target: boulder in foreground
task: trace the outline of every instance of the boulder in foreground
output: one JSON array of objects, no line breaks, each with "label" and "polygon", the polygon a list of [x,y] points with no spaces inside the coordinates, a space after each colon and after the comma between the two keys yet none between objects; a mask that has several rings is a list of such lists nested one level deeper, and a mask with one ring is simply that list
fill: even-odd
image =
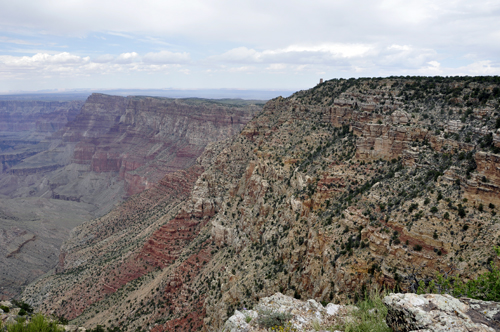
[{"label": "boulder in foreground", "polygon": [[387,325],[396,332],[439,332],[443,331],[466,332],[472,331],[481,332],[489,332],[500,331],[500,304],[496,302],[491,302],[464,298],[458,299],[448,295],[428,294],[420,295],[408,293],[409,294],[391,294],[385,297],[383,301],[388,308],[387,321]]},{"label": "boulder in foreground", "polygon": [[305,301],[298,300],[280,293],[260,299],[259,303],[254,310],[236,310],[233,316],[228,319],[225,324],[223,330],[230,332],[249,332],[266,331],[270,328],[279,325],[284,326],[288,325],[297,331],[315,331],[320,326],[330,326],[335,325],[336,319],[340,319],[354,308],[349,306],[336,305],[331,303],[324,307],[319,303],[312,299]]}]

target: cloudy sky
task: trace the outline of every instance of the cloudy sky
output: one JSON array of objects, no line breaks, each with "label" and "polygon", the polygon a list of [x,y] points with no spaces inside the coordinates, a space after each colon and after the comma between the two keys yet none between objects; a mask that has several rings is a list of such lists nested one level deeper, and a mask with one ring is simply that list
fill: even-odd
[{"label": "cloudy sky", "polygon": [[500,75],[500,0],[468,0],[224,0],[0,0],[0,91],[94,88],[173,88],[177,89],[216,88],[257,89],[301,89],[313,86],[320,79],[400,75]]}]

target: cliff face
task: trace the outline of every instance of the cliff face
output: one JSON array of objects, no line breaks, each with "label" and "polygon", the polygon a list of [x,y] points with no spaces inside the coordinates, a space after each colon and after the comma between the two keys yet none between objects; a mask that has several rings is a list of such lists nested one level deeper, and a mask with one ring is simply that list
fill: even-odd
[{"label": "cliff face", "polygon": [[73,120],[80,110],[83,103],[82,101],[59,102],[31,101],[0,101],[0,159],[2,166],[0,170],[0,174],[7,172],[9,169],[28,157],[32,156],[47,149],[49,145],[44,140],[65,126],[68,122]]},{"label": "cliff face", "polygon": [[96,173],[117,172],[126,183],[126,190],[129,195],[138,193],[158,182],[165,173],[187,168],[192,165],[208,143],[224,139],[238,133],[260,108],[256,106],[240,107],[231,107],[215,103],[192,103],[169,99],[138,97],[126,98],[93,94],[86,102],[81,113],[66,129],[62,134],[62,142],[77,142],[72,161],[77,164],[89,165],[91,171]]},{"label": "cliff face", "polygon": [[[235,309],[254,306],[260,298],[279,292],[298,298],[313,298],[319,301],[344,301],[374,284],[408,289],[414,277],[432,277],[437,272],[458,273],[465,279],[485,270],[494,254],[492,249],[500,240],[500,224],[497,216],[500,182],[497,174],[500,146],[498,141],[500,84],[497,78],[416,78],[329,80],[308,91],[301,91],[286,99],[278,98],[268,102],[262,111],[232,140],[211,150],[187,171],[178,204],[149,212],[139,207],[135,216],[120,215],[110,221],[113,213],[82,227],[67,243],[58,274],[43,279],[27,288],[24,297],[43,310],[69,316],[88,326],[99,324],[119,326],[125,331],[147,326],[153,331],[204,329],[208,331],[219,329]],[[120,244],[108,248],[108,244],[122,236],[137,239],[133,247]]]},{"label": "cliff face", "polygon": [[20,134],[20,133],[29,134],[26,136],[39,136],[36,134],[53,133],[61,129],[70,121],[72,121],[79,112],[83,102],[79,101],[59,102],[53,101],[49,102],[43,101],[0,101],[0,133],[10,132]]},{"label": "cliff face", "polygon": [[[60,244],[68,237],[70,229],[93,217],[102,216],[126,198],[159,184],[165,175],[187,169],[194,164],[208,143],[226,139],[238,133],[261,107],[253,105],[230,104],[200,99],[187,100],[141,97],[121,97],[93,94],[86,101],[77,115],[67,109],[65,113],[56,108],[44,118],[38,114],[48,111],[44,107],[39,110],[28,108],[41,103],[35,102],[22,102],[23,108],[19,112],[15,102],[6,103],[10,115],[6,115],[4,127],[26,128],[26,137],[33,140],[31,149],[21,149],[19,145],[7,146],[0,158],[4,163],[4,170],[0,177],[0,193],[8,197],[13,207],[0,222],[0,232],[6,232],[6,238],[13,234],[19,234],[19,239],[11,243],[22,243],[24,233],[36,236],[32,243],[23,246],[20,252],[10,255],[7,251],[0,261],[13,270],[2,283],[9,286],[0,292],[0,297],[9,297],[15,294],[23,284],[46,272],[57,263]],[[39,205],[33,206],[35,216],[29,217],[18,208],[22,205],[37,201]],[[69,121],[62,126],[46,119],[57,118],[60,112],[66,114]],[[33,135],[52,126],[54,130],[48,133]],[[36,116],[45,121],[34,126]],[[19,278],[21,271],[26,271],[26,278]],[[46,206],[53,206],[56,211],[47,211]],[[10,228],[17,221],[19,230]],[[39,256],[48,256],[39,264]],[[35,247],[44,248],[34,252]],[[12,269],[16,264],[21,267]]]}]

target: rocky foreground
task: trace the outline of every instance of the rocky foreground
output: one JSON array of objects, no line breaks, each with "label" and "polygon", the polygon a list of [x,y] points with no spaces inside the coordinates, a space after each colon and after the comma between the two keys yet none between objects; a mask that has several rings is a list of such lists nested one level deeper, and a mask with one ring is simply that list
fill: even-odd
[{"label": "rocky foreground", "polygon": [[[495,332],[500,330],[500,303],[476,300],[465,298],[458,299],[448,295],[426,294],[420,295],[409,293],[405,294],[397,293],[383,297],[383,302],[386,308],[373,308],[363,313],[359,307],[351,305],[341,305],[329,303],[324,305],[313,300],[302,301],[282,294],[277,293],[269,297],[262,298],[254,309],[240,308],[224,324],[222,331],[227,332],[265,332],[270,330],[279,331],[299,331],[304,332],[325,331],[339,332],[345,330],[346,324],[355,324],[359,321],[366,319],[366,314],[372,319],[381,321],[388,331],[401,332],[443,332],[447,331],[462,332]],[[29,319],[28,314],[8,301],[1,301],[0,306],[0,321],[4,324],[15,324],[19,319]],[[85,328],[72,325],[58,325],[67,331],[86,332]]]},{"label": "rocky foreground", "polygon": [[[443,332],[447,331],[462,332],[494,332],[500,330],[500,303],[476,300],[465,298],[457,299],[448,295],[426,294],[422,295],[410,294],[391,294],[382,299],[388,310],[386,320],[388,328],[395,332]],[[224,324],[223,331],[230,332],[259,332],[267,331],[273,327],[284,326],[288,327],[288,331],[302,331],[306,332],[321,331],[338,331],[334,328],[344,326],[346,322],[360,320],[354,313],[360,309],[354,306],[337,305],[329,303],[325,307],[314,300],[302,301],[284,295],[279,292],[272,296],[261,299],[256,307],[256,310],[237,310]],[[378,315],[377,309],[371,309],[367,315]],[[284,322],[279,319],[285,317]]]},{"label": "rocky foreground", "polygon": [[271,100],[235,137],[208,147],[193,166],[181,172],[174,172],[150,190],[146,190],[107,215],[79,227],[64,246],[57,273],[44,278],[26,288],[23,297],[41,310],[69,318],[86,327],[104,325],[126,331],[146,328],[155,331],[218,331],[239,308],[254,309],[261,300],[278,292],[299,299],[313,299],[317,302],[349,303],[374,287],[415,291],[420,281],[433,279],[439,273],[469,281],[499,262],[493,249],[500,241],[500,79],[496,77],[391,77],[380,79],[356,79],[327,81],[307,91],[299,91],[290,97]]}]

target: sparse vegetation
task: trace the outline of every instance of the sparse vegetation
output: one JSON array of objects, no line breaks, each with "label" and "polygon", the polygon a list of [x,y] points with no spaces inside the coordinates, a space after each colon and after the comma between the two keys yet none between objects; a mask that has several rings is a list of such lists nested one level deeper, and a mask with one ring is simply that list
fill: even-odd
[{"label": "sparse vegetation", "polygon": [[350,315],[350,319],[346,320],[346,322],[340,326],[336,326],[332,329],[339,329],[348,332],[391,332],[392,330],[388,327],[386,323],[387,309],[382,300],[385,294],[384,292],[379,292],[376,288],[371,290],[366,294],[365,299],[357,303],[356,306],[359,310],[353,310]]},{"label": "sparse vegetation", "polygon": [[[430,293],[449,294],[455,297],[467,297],[487,301],[500,301],[500,269],[497,268],[492,258],[489,262],[489,271],[481,274],[475,279],[464,281],[461,279],[459,275],[448,276],[438,273],[435,278],[428,281],[420,280],[417,294]],[[494,247],[495,256],[500,256],[500,247]]]},{"label": "sparse vegetation", "polygon": [[65,330],[62,328],[57,326],[57,324],[55,321],[51,321],[41,314],[36,314],[27,322],[21,320],[15,323],[10,324],[6,324],[5,328],[7,332],[62,332]]},{"label": "sparse vegetation", "polygon": [[[141,318],[164,325],[171,321],[189,322],[178,326],[186,329],[198,318],[185,317],[176,311],[179,303],[192,305],[201,314],[204,307],[210,314],[224,307],[224,318],[241,307],[254,308],[261,297],[278,292],[304,300],[317,296],[317,300],[325,303],[334,300],[344,303],[362,298],[362,288],[379,283],[396,284],[400,291],[418,291],[409,279],[416,264],[425,264],[430,269],[446,269],[460,265],[465,276],[477,270],[491,268],[484,255],[485,248],[469,245],[474,241],[496,244],[500,241],[491,231],[499,221],[493,204],[475,198],[469,185],[488,186],[497,185],[495,176],[486,175],[488,182],[482,181],[485,165],[476,161],[480,152],[491,153],[494,142],[481,137],[491,130],[500,116],[487,113],[497,112],[498,99],[483,97],[484,105],[476,98],[490,89],[487,85],[500,83],[479,78],[407,78],[333,80],[307,91],[298,92],[290,98],[275,98],[218,156],[216,165],[203,166],[205,171],[187,201],[203,202],[201,206],[187,207],[181,216],[184,223],[177,222],[174,207],[163,205],[155,208],[153,216],[146,207],[141,213],[123,212],[127,219],[118,216],[114,222],[136,228],[115,243],[134,242],[133,253],[139,267],[133,272],[151,274],[146,278],[119,283],[121,275],[117,273],[126,254],[119,246],[113,247],[115,239],[111,230],[100,240],[83,231],[79,238],[84,245],[75,249],[68,257],[81,257],[89,262],[54,276],[54,287],[63,294],[70,286],[63,277],[75,283],[85,280],[84,298],[91,301],[95,298],[92,287],[108,283],[121,289],[85,309],[80,321],[113,313],[123,325],[142,328]],[[405,141],[396,143],[379,136],[371,136],[367,128],[378,123],[380,118],[383,129]],[[268,314],[264,328],[286,328],[286,318]],[[347,290],[330,282],[341,276],[338,271],[344,271],[342,278],[355,280]],[[143,236],[137,241],[132,235],[148,230],[157,230],[162,227],[158,237]],[[108,308],[124,299],[133,300],[121,311]],[[363,332],[367,317],[357,317],[358,327],[344,327]],[[158,273],[154,265],[158,260],[167,267],[168,273]],[[212,315],[211,322],[219,327],[223,318]],[[189,300],[179,299],[177,294],[192,293]],[[186,216],[193,225],[196,230],[185,228]],[[102,275],[87,271],[101,271],[99,264],[108,268]],[[179,292],[165,292],[165,287],[179,287]],[[242,290],[228,296],[228,287]],[[319,295],[311,293],[317,287],[326,290]],[[98,222],[106,226],[110,220],[101,218]],[[204,299],[197,308],[195,299]]]},{"label": "sparse vegetation", "polygon": [[261,308],[257,308],[258,316],[258,323],[261,327],[269,329],[275,327],[283,326],[293,318],[293,314]]}]

